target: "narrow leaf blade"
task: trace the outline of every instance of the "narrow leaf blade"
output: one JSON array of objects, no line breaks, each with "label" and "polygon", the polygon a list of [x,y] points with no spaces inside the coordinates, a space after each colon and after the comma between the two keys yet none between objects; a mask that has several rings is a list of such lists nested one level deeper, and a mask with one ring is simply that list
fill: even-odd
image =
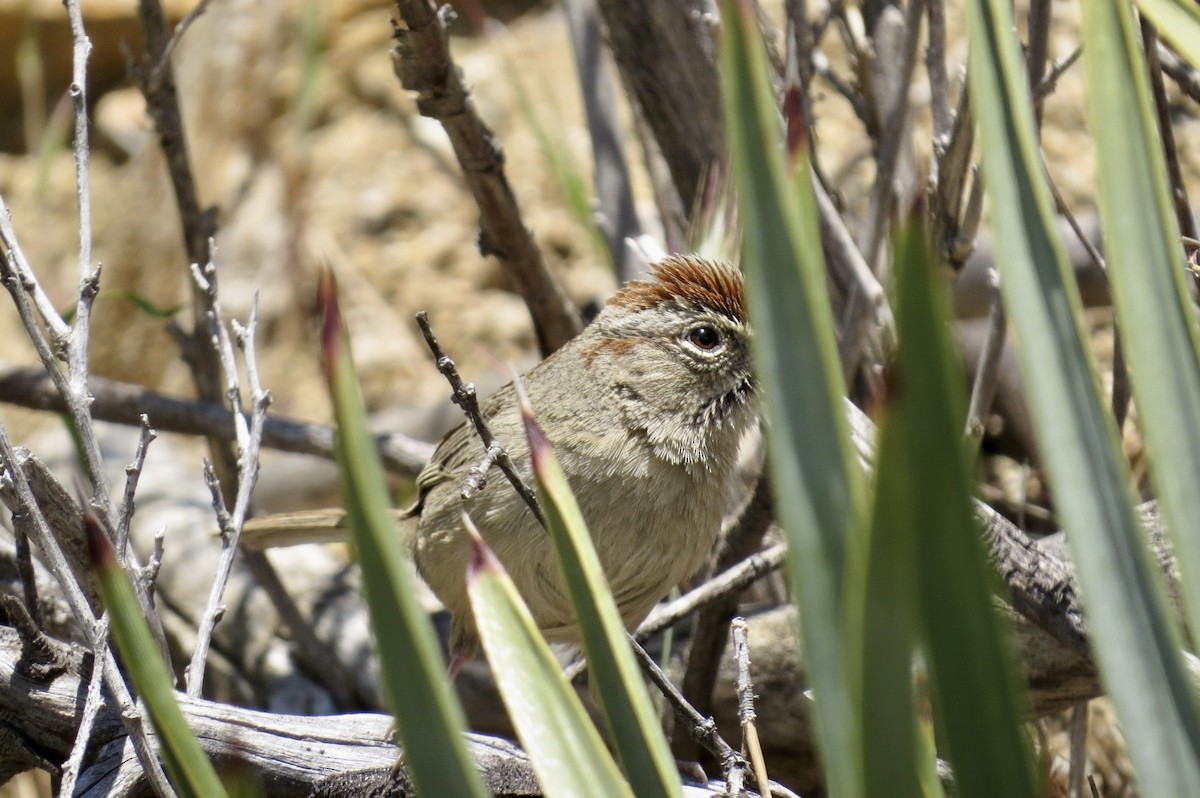
[{"label": "narrow leaf blade", "polygon": [[348,524],[363,572],[364,590],[379,651],[385,691],[403,741],[405,764],[420,795],[487,796],[487,791],[466,748],[463,733],[465,726],[462,710],[449,685],[433,629],[416,598],[416,587],[390,508],[382,467],[369,430],[331,272],[323,273],[319,297],[322,313],[322,351],[325,374],[333,402],[337,426],[336,451]]},{"label": "narrow leaf blade", "polygon": [[499,689],[519,737],[547,796],[598,794],[620,798],[633,795],[575,693],[572,689],[501,562],[477,536],[467,578],[468,593],[480,638]]}]

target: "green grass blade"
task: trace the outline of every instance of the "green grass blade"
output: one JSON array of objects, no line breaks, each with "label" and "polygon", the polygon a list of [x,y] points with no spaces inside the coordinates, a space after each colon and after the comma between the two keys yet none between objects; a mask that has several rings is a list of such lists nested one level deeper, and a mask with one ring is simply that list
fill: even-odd
[{"label": "green grass blade", "polygon": [[551,445],[535,420],[527,398],[519,388],[521,408],[530,449],[530,456],[549,530],[575,613],[589,665],[590,677],[600,699],[619,758],[635,794],[641,798],[681,795],[682,789],[679,775],[633,654],[623,622],[610,591],[582,515]]},{"label": "green grass blade", "polygon": [[912,536],[901,520],[912,516],[904,471],[908,468],[904,425],[885,420],[881,427],[871,525],[867,533],[851,551],[851,566],[847,596],[849,672],[856,685],[862,741],[862,755],[865,795],[892,798],[923,795],[919,779],[918,721],[914,699],[912,664],[917,642]]},{"label": "green grass blade", "polygon": [[1200,65],[1200,6],[1190,0],[1136,0],[1136,4],[1140,12],[1154,24],[1158,35],[1169,43],[1173,49],[1194,66]]},{"label": "green grass blade", "polygon": [[332,273],[324,272],[318,297],[322,313],[322,361],[333,403],[337,427],[336,451],[347,521],[363,573],[364,590],[381,661],[384,688],[403,742],[405,763],[420,796],[487,796],[487,791],[466,748],[463,733],[465,723],[460,705],[450,688],[434,631],[416,599],[416,587],[390,506],[380,460],[367,424],[346,330],[339,309]]},{"label": "green grass blade", "polygon": [[165,766],[174,787],[185,798],[206,798],[227,794],[210,761],[187,724],[176,700],[171,677],[150,631],[132,587],[116,559],[115,552],[98,519],[86,512],[84,520],[93,570],[97,576],[99,590],[111,622],[111,634],[126,670],[145,706],[158,737]]},{"label": "green grass blade", "polygon": [[1194,699],[1181,662],[1179,632],[1167,612],[1161,585],[1154,575],[1132,506],[1127,466],[1119,454],[1113,422],[1101,406],[1096,375],[1083,342],[1079,300],[1061,243],[1053,231],[1051,198],[1040,168],[1033,118],[1010,5],[1006,0],[971,0],[969,15],[971,91],[977,101],[982,150],[999,263],[1004,264],[1001,285],[1010,320],[1022,345],[1019,350],[1035,420],[1057,504],[1068,533],[1087,606],[1095,650],[1107,690],[1115,702],[1138,774],[1147,795],[1200,795],[1200,765],[1196,763]]},{"label": "green grass blade", "polygon": [[1105,154],[1097,162],[1107,265],[1121,336],[1129,362],[1139,421],[1153,466],[1151,474],[1179,564],[1189,618],[1200,619],[1200,496],[1195,483],[1200,467],[1200,362],[1197,358],[1197,322],[1167,176],[1165,160],[1139,36],[1131,7],[1125,4],[1088,4],[1084,12],[1085,62],[1089,93],[1088,110],[1098,152]]},{"label": "green grass blade", "polygon": [[920,619],[938,725],[953,764],[959,793],[964,796],[1040,796],[1022,723],[1033,711],[1018,682],[1013,633],[996,610],[990,585],[998,580],[986,559],[971,504],[972,483],[962,433],[967,409],[961,388],[966,384],[950,336],[952,314],[942,265],[935,260],[922,225],[911,220],[898,228],[895,263],[898,300],[898,384],[889,423],[903,425],[903,455],[887,463],[878,480],[902,482],[908,516],[887,520],[904,529],[912,554]]},{"label": "green grass blade", "polygon": [[[501,562],[475,533],[473,556],[468,568],[467,587],[480,638],[499,689],[522,744],[530,758],[544,793],[550,797],[594,794],[621,798],[634,796],[576,694],[568,682]],[[474,532],[470,519],[464,517],[464,525]]]},{"label": "green grass blade", "polygon": [[755,356],[768,425],[768,448],[779,517],[787,536],[789,577],[799,607],[807,667],[815,694],[816,730],[831,793],[842,797],[860,795],[859,746],[843,634],[847,532],[858,527],[863,508],[862,476],[850,448],[826,278],[806,146],[797,147],[801,177],[793,183],[785,165],[779,113],[770,86],[767,62],[752,3],[724,0],[721,62],[724,104],[743,234],[742,261],[755,337]]}]

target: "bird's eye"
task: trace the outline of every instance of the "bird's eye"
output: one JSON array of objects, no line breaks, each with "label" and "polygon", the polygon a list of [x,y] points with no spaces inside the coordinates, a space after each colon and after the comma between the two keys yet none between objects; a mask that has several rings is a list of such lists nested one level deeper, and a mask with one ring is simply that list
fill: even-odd
[{"label": "bird's eye", "polygon": [[691,329],[687,334],[687,341],[697,348],[706,351],[710,351],[718,347],[721,342],[721,337],[719,332],[715,328],[701,325]]}]

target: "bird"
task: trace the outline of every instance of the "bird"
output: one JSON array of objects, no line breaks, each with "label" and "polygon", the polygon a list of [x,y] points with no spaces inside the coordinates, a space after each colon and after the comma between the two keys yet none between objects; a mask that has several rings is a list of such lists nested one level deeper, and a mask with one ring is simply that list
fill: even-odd
[{"label": "bird", "polygon": [[[759,427],[759,406],[751,353],[752,339],[740,272],[730,264],[694,255],[672,255],[650,266],[650,279],[630,281],[609,300],[589,326],[520,378],[538,421],[552,445],[581,511],[624,625],[632,631],[670,590],[698,571],[718,539],[742,441]],[[451,614],[450,649],[452,674],[476,653],[479,641],[467,594],[466,572],[473,545],[461,519],[466,511],[504,566],[547,642],[578,644],[580,634],[550,536],[507,480],[493,478],[466,500],[460,488],[470,469],[481,461],[486,449],[470,423],[464,421],[444,436],[416,480],[417,501],[398,515],[400,531],[419,574]],[[251,549],[344,538],[344,512],[308,511],[248,521],[241,538]],[[481,414],[527,484],[534,484],[528,446],[512,382],[481,403]]]}]

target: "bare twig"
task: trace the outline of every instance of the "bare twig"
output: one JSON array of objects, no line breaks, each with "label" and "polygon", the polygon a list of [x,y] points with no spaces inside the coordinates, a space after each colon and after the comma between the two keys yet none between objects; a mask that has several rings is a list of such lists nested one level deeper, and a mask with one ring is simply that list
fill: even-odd
[{"label": "bare twig", "polygon": [[214,491],[214,503],[221,526],[222,551],[206,605],[201,617],[192,658],[188,668],[187,693],[197,697],[201,692],[206,661],[213,630],[224,611],[223,597],[238,549],[238,543],[258,475],[262,433],[270,396],[260,384],[254,347],[254,337],[257,324],[257,293],[254,298],[249,320],[245,328],[234,325],[239,348],[241,349],[251,395],[250,419],[248,424],[241,406],[238,373],[232,345],[212,278],[216,266],[210,261],[204,274],[194,268],[194,279],[205,282],[205,290],[210,296],[212,333],[220,356],[227,395],[231,400],[238,438],[238,488],[232,513],[228,512],[219,491]]},{"label": "bare twig", "polygon": [[1179,87],[1181,91],[1196,102],[1200,102],[1200,73],[1189,64],[1179,57],[1168,47],[1160,41],[1157,44],[1157,54],[1162,69]]},{"label": "bare twig", "polygon": [[21,579],[25,604],[35,624],[40,627],[42,623],[40,608],[38,602],[38,593],[36,581],[36,577],[28,535],[25,533],[23,525],[14,524],[14,545],[18,572]]},{"label": "bare twig", "polygon": [[452,401],[460,407],[471,422],[484,445],[489,452],[495,447],[499,450],[493,460],[544,528],[546,523],[544,514],[536,495],[520,476],[511,458],[491,432],[480,410],[474,386],[463,382],[457,371],[453,361],[439,344],[428,321],[427,313],[421,311],[415,315],[425,339],[434,357],[437,368],[447,380],[452,390]]},{"label": "bare twig", "polygon": [[[20,465],[5,426],[0,422],[0,463],[8,473],[23,512],[27,513],[34,533],[34,540],[58,579],[58,583],[84,636],[94,652],[104,650],[108,640],[99,634],[101,630],[81,587],[73,577],[71,568],[61,546],[51,530],[35,499],[23,469]],[[101,657],[105,683],[122,710],[122,719],[138,753],[138,757],[156,793],[162,798],[169,798],[174,794],[150,743],[140,714],[134,705],[124,681],[112,658]]]},{"label": "bare twig", "polygon": [[779,569],[786,559],[786,544],[780,543],[747,557],[735,566],[718,574],[703,584],[674,600],[655,608],[635,632],[637,639],[644,640],[701,608],[729,594],[739,592],[763,577]]},{"label": "bare twig", "polygon": [[[876,160],[877,171],[869,205],[867,233],[863,250],[866,262],[875,273],[879,274],[887,221],[891,213],[896,194],[895,180],[905,137],[909,134],[909,114],[908,89],[915,64],[924,5],[923,0],[910,0],[906,5],[902,29],[894,31],[897,36],[902,35],[904,39],[891,42],[892,50],[886,54],[882,51],[883,42],[890,37],[877,36],[876,46],[881,49],[879,56],[881,66],[888,71],[887,91],[878,95],[879,116],[882,123]],[[881,16],[879,28],[890,16]],[[877,91],[885,88],[879,84]]]},{"label": "bare twig", "polygon": [[[14,256],[20,251],[7,216],[7,208],[0,198],[0,242],[9,254],[0,264],[0,280],[12,297],[23,325],[37,353],[43,369],[63,400],[63,406],[78,438],[81,457],[92,488],[92,502],[110,539],[115,540],[118,521],[117,511],[108,487],[101,450],[96,437],[91,414],[91,397],[88,387],[86,354],[81,358],[74,348],[81,339],[86,346],[86,317],[78,319],[75,327],[64,340],[67,345],[69,362],[80,371],[68,375],[61,369],[54,349],[44,335],[35,317],[33,299],[42,294],[36,277],[23,259]],[[166,640],[158,617],[151,612],[152,603],[149,596],[135,585],[135,593],[163,654],[167,656]],[[127,574],[134,581],[138,566],[135,555],[130,554],[122,564]],[[81,292],[95,291],[95,284],[85,279]]]},{"label": "bare twig", "polygon": [[928,75],[933,126],[933,138],[936,143],[940,142],[943,146],[948,143],[952,127],[951,102],[945,50],[946,41],[945,18],[945,0],[926,0],[926,7],[928,31],[927,36],[928,40],[925,56],[926,71]]},{"label": "bare twig", "polygon": [[754,771],[759,791],[764,796],[770,795],[769,780],[755,721],[753,682],[750,673],[750,662],[748,636],[748,626],[744,618],[739,617],[733,619],[730,626],[732,634],[736,675],[736,685],[738,716],[743,733],[743,750],[748,752]]},{"label": "bare twig", "polygon": [[1070,53],[1054,61],[1047,72],[1036,86],[1032,96],[1036,101],[1041,100],[1053,93],[1056,89],[1058,81],[1074,64],[1082,54],[1082,45],[1077,45]]},{"label": "bare twig", "polygon": [[135,495],[139,479],[143,469],[149,445],[156,437],[156,431],[150,427],[148,416],[143,413],[140,417],[141,425],[138,443],[132,463],[126,467],[126,481],[121,511],[117,531],[116,553],[119,560],[125,557],[130,526],[135,509]]},{"label": "bare twig", "polygon": [[[644,641],[692,614],[697,610],[728,595],[739,592],[763,577],[779,569],[786,559],[786,544],[780,543],[747,557],[736,565],[718,574],[687,593],[669,602],[657,606],[636,630],[633,636],[639,641]],[[586,668],[586,661],[580,660],[564,669],[564,675],[573,682]]]},{"label": "bare twig", "polygon": [[[92,414],[97,420],[139,426],[143,414],[149,416],[158,431],[200,435],[228,442],[236,441],[236,433],[230,411],[220,404],[210,401],[197,401],[166,396],[133,384],[92,377],[90,386],[93,399]],[[0,367],[0,401],[34,409],[65,413],[66,405],[49,376],[40,368]],[[264,423],[263,446],[279,450],[334,459],[333,430],[325,425],[302,422],[278,416],[268,416]],[[433,445],[398,434],[380,434],[375,439],[385,466],[391,473],[414,477],[428,461],[433,451]]]},{"label": "bare twig", "polygon": [[148,83],[152,93],[157,91],[162,80],[163,73],[169,63],[176,47],[192,24],[207,10],[211,0],[200,0],[183,18],[176,26],[172,34],[164,46],[149,74]]},{"label": "bare twig", "polygon": [[[1029,7],[1028,20],[1028,44],[1026,50],[1027,73],[1029,86],[1035,90],[1041,83],[1045,74],[1047,66],[1052,6],[1050,0],[1032,0]],[[1036,122],[1040,130],[1042,116],[1042,105],[1040,101],[1035,100]]]},{"label": "bare twig", "polygon": [[688,703],[639,643],[631,638],[630,642],[643,672],[660,691],[670,705],[680,723],[690,730],[692,738],[716,759],[727,783],[736,780],[743,783],[748,762],[720,736],[713,718],[704,716]]},{"label": "bare twig", "polygon": [[582,330],[579,317],[560,284],[551,274],[529,229],[524,225],[515,196],[505,174],[500,143],[478,115],[459,70],[450,53],[447,24],[453,12],[449,5],[438,9],[434,0],[398,0],[397,7],[406,27],[394,24],[394,67],[403,87],[418,94],[417,105],[422,115],[438,120],[446,131],[481,213],[479,247],[483,255],[496,255],[529,308],[542,353],[546,356]]},{"label": "bare twig", "polygon": [[[971,442],[973,448],[977,448],[986,431],[985,418],[990,411],[999,382],[1000,371],[999,362],[1005,346],[1007,326],[1006,315],[998,284],[994,284],[994,296],[984,340],[983,351],[976,368],[968,408],[965,434]],[[993,274],[993,282],[999,279]]]},{"label": "bare twig", "polygon": [[[93,653],[92,669],[88,681],[87,692],[74,743],[69,756],[63,767],[58,795],[62,798],[70,798],[75,795],[75,786],[82,768],[83,759],[89,745],[95,720],[104,705],[101,691],[105,662],[108,658],[108,647],[102,647]],[[107,638],[109,622],[107,612],[100,620],[98,631],[102,637]]]}]

